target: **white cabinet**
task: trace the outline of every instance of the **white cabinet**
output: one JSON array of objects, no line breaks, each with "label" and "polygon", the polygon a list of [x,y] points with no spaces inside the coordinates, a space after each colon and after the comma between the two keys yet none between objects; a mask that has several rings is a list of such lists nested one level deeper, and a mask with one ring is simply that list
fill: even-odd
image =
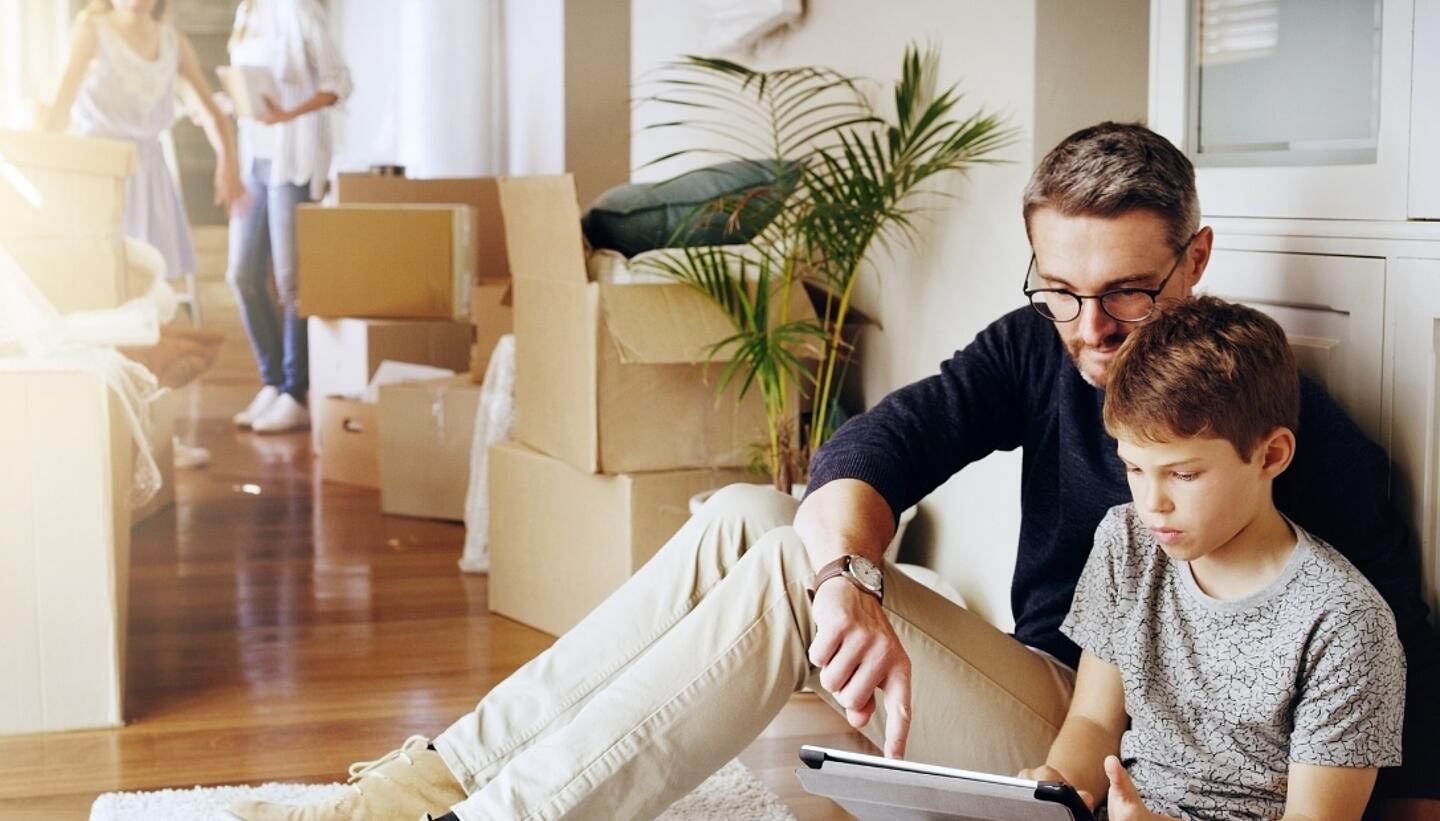
[{"label": "white cabinet", "polygon": [[1302,368],[1321,383],[1391,458],[1390,494],[1419,535],[1424,589],[1434,622],[1440,624],[1440,277],[1440,221],[1440,194],[1440,0],[1151,0],[1149,124],[1183,149],[1195,164],[1203,221],[1216,229],[1215,252],[1200,289],[1265,310],[1284,326]]},{"label": "white cabinet", "polygon": [[1440,583],[1440,558],[1436,551],[1440,541],[1440,438],[1440,260],[1403,258],[1392,260],[1388,281],[1385,375],[1385,424],[1392,463],[1391,495],[1410,518],[1420,541],[1422,574],[1427,600],[1434,610]]},{"label": "white cabinet", "polygon": [[1204,213],[1217,216],[1379,220],[1440,217],[1440,181],[1430,155],[1437,143],[1440,80],[1435,73],[1440,40],[1440,0],[1152,0],[1149,124],[1184,149],[1196,165],[1200,197]]},{"label": "white cabinet", "polygon": [[1322,384],[1372,439],[1381,441],[1381,370],[1384,330],[1385,259],[1375,258],[1216,249],[1198,290],[1258,308],[1275,318],[1286,331],[1301,369]]}]

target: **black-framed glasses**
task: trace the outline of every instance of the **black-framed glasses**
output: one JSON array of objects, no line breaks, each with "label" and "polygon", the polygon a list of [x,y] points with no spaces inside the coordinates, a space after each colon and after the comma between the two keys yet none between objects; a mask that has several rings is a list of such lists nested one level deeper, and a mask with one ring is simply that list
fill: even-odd
[{"label": "black-framed glasses", "polygon": [[[1196,235],[1192,236],[1178,254],[1170,269],[1155,288],[1124,287],[1093,295],[1082,295],[1060,288],[1025,288],[1024,292],[1034,310],[1042,316],[1056,323],[1070,322],[1078,318],[1082,310],[1084,300],[1096,300],[1106,315],[1119,322],[1136,323],[1149,319],[1155,312],[1157,298],[1179,267]],[[1035,273],[1036,258],[1033,253],[1024,279],[1027,286]]]}]

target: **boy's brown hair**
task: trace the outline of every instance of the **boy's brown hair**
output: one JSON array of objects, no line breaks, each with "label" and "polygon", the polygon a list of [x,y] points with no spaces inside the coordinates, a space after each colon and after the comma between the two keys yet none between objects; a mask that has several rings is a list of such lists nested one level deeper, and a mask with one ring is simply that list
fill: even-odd
[{"label": "boy's brown hair", "polygon": [[1278,426],[1296,430],[1299,414],[1299,379],[1294,357],[1281,327],[1271,317],[1249,307],[1206,296],[1166,304],[1156,317],[1132,332],[1119,350],[1107,385],[1103,414],[1106,431],[1151,442],[1203,436],[1228,440],[1247,463],[1261,440]]}]

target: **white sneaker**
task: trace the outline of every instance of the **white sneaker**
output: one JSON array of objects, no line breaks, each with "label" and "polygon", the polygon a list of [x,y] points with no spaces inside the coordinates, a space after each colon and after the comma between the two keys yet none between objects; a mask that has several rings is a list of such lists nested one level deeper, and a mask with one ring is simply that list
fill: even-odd
[{"label": "white sneaker", "polygon": [[246,408],[234,415],[232,420],[236,426],[243,428],[249,428],[281,394],[277,387],[270,385],[266,385],[259,391]]},{"label": "white sneaker", "polygon": [[264,412],[261,416],[252,422],[251,427],[256,433],[279,433],[307,429],[310,424],[310,415],[306,407],[297,401],[290,394],[281,394]]}]

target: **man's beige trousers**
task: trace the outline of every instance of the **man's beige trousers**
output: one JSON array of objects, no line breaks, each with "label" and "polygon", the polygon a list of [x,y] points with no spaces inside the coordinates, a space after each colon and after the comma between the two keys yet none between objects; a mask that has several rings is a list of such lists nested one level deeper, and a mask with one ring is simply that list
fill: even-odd
[{"label": "man's beige trousers", "polygon": [[[520,821],[524,819],[645,819],[654,817],[742,751],[761,733],[796,691],[808,685],[829,702],[806,655],[815,632],[805,591],[814,576],[806,551],[791,526],[797,502],[769,488],[736,484],[717,493],[633,578],[545,652],[494,688],[480,703],[433,742],[470,797],[453,809],[463,821]],[[884,607],[913,664],[912,721],[906,759],[1004,774],[1041,763],[1067,712],[1074,673],[886,565]],[[864,733],[879,745],[883,737],[884,715],[877,713]]]}]

